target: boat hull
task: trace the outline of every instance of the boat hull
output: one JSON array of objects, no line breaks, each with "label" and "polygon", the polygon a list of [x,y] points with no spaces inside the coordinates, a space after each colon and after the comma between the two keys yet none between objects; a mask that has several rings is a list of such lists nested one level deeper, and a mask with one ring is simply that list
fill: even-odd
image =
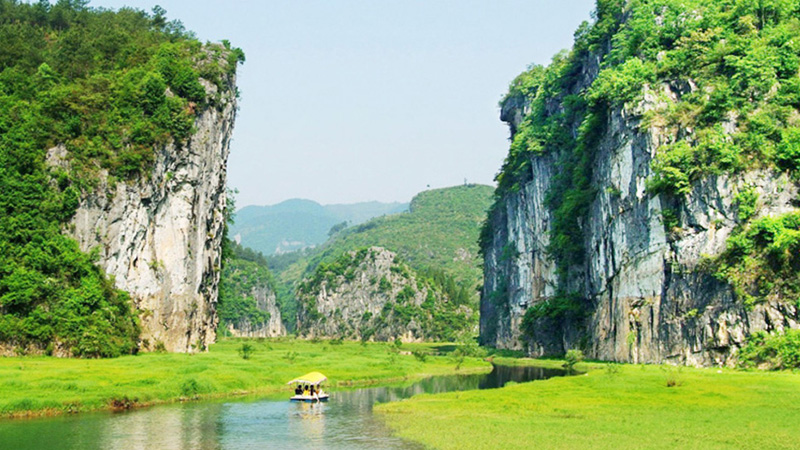
[{"label": "boat hull", "polygon": [[329,400],[329,394],[323,394],[317,398],[311,397],[313,396],[297,395],[291,397],[290,401],[295,402],[318,402],[316,401],[325,402]]}]

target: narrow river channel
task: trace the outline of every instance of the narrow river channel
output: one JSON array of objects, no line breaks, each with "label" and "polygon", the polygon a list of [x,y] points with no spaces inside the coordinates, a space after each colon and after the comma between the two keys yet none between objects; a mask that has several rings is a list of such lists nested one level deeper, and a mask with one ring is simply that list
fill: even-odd
[{"label": "narrow river channel", "polygon": [[562,370],[531,367],[494,366],[492,373],[481,375],[443,376],[424,379],[408,385],[357,389],[332,392],[330,402],[321,404],[293,403],[286,400],[245,400],[217,402],[196,402],[166,405],[120,413],[93,413],[54,418],[0,421],[0,449],[117,449],[121,450],[168,449],[400,449],[418,448],[412,444],[392,436],[387,428],[371,413],[374,403],[397,401],[417,394],[498,388],[510,381],[525,382],[564,375]]}]

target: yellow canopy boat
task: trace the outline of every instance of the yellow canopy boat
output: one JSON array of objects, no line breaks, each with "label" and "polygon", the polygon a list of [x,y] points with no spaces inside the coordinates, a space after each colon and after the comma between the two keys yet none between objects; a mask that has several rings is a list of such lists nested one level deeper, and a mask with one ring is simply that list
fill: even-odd
[{"label": "yellow canopy boat", "polygon": [[302,376],[292,380],[287,383],[289,385],[296,385],[295,394],[290,400],[295,401],[313,402],[320,401],[327,401],[329,397],[328,393],[324,392],[321,385],[328,380],[326,376],[319,372],[311,372]]}]

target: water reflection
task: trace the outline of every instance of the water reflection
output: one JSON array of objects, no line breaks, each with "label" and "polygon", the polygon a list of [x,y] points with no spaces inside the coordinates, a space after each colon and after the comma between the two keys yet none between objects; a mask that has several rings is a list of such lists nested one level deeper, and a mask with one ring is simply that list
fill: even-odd
[{"label": "water reflection", "polygon": [[496,366],[489,375],[450,376],[434,377],[405,385],[333,392],[328,403],[293,403],[273,400],[175,404],[117,414],[101,413],[24,421],[0,421],[0,449],[114,449],[129,450],[152,449],[310,449],[399,449],[417,448],[412,444],[392,437],[384,425],[371,414],[374,403],[395,401],[419,394],[494,388],[502,386],[509,381],[523,382],[563,375],[561,370],[521,367]]},{"label": "water reflection", "polygon": [[123,449],[128,450],[151,449],[218,449],[219,435],[218,419],[223,405],[210,403],[201,408],[188,408],[183,405],[169,405],[123,413],[92,413],[47,419],[0,421],[0,449]]},{"label": "water reflection", "polygon": [[144,450],[151,449],[178,449],[182,450],[203,449],[216,449],[219,435],[218,419],[223,408],[222,404],[210,404],[203,408],[187,407],[173,405],[128,413],[114,415],[102,429],[100,447],[108,449]]}]

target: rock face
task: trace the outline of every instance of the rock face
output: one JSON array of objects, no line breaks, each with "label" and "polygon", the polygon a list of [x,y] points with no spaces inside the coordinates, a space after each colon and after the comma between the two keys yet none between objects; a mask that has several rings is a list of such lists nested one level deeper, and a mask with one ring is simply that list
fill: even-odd
[{"label": "rock face", "polygon": [[433,311],[449,310],[466,323],[466,315],[470,312],[466,307],[446,308],[447,298],[430,284],[418,278],[405,264],[398,262],[396,254],[380,247],[373,247],[356,252],[350,251],[328,267],[318,269],[312,279],[304,281],[298,290],[299,305],[297,333],[306,337],[325,337],[385,341],[400,339],[404,342],[414,342],[435,337],[440,330],[432,323]]},{"label": "rock face", "polygon": [[[633,108],[613,108],[593,161],[592,186],[597,189],[586,218],[581,223],[583,263],[570,268],[566,282],[559,280],[555,264],[546,252],[554,219],[546,204],[547,193],[560,169],[555,155],[531,156],[532,179],[515,192],[505,194],[489,218],[494,233],[485,249],[485,279],[481,307],[481,340],[498,348],[525,349],[532,355],[559,354],[571,348],[583,348],[591,358],[641,363],[675,362],[696,365],[732,364],[738,350],[748,335],[759,330],[774,331],[799,327],[797,306],[775,301],[749,308],[735,298],[731,286],[698,268],[706,256],[720,254],[737,223],[736,193],[743,188],[754,188],[759,195],[758,218],[796,210],[799,186],[786,175],[765,170],[752,171],[735,176],[712,176],[694,184],[683,202],[647,192],[645,182],[651,175],[651,162],[658,147],[664,143],[665,135],[657,126],[643,127],[641,117],[659,101],[675,99],[685,87],[664,84],[651,89],[660,95],[646,94],[644,102]],[[530,337],[519,330],[527,309],[554,297],[558,289],[578,293],[590,302],[589,317],[560,327],[542,319]],[[509,102],[501,115],[514,133],[527,112],[525,102]],[[575,92],[587,87],[596,76],[599,58],[586,59]],[[667,209],[677,211],[677,226],[667,231],[661,214]]]},{"label": "rock face", "polygon": [[249,320],[244,318],[232,323],[227,323],[227,329],[233,337],[240,337],[263,338],[285,336],[287,331],[282,321],[281,314],[276,302],[276,294],[267,286],[255,286],[250,293],[256,304],[256,308],[269,314],[268,322],[254,323]]},{"label": "rock face", "polygon": [[196,131],[184,145],[171,144],[157,150],[155,163],[150,173],[134,182],[117,181],[113,183],[105,175],[99,188],[83,198],[70,226],[70,232],[84,251],[99,250],[99,266],[115,279],[117,287],[129,292],[140,313],[144,349],[162,345],[169,351],[191,352],[200,350],[214,342],[217,319],[215,311],[220,273],[220,247],[225,219],[223,213],[226,201],[226,167],[236,108],[235,84],[232,76],[225,91],[216,93],[217,87],[201,79],[210,97],[219,96],[217,104],[199,113],[195,122]]}]

